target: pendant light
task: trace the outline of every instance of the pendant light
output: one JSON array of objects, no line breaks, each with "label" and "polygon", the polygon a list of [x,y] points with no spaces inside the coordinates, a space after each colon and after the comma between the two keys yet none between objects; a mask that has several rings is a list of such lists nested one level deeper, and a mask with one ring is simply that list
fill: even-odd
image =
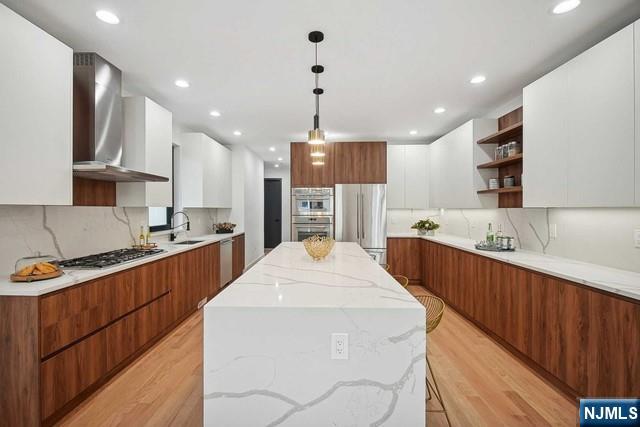
[{"label": "pendant light", "polygon": [[[315,76],[315,87],[313,91],[315,98],[315,107],[316,109],[314,117],[314,128],[308,132],[308,143],[312,145],[321,145],[325,143],[325,136],[324,131],[321,130],[319,126],[319,96],[323,93],[323,89],[319,88],[318,84],[319,82],[319,74],[323,72],[325,68],[321,65],[318,65],[318,43],[322,42],[324,38],[324,34],[319,31],[314,31],[309,33],[308,38],[310,42],[314,43],[315,47],[315,64],[311,69]],[[324,150],[319,149],[311,153],[313,157],[324,157]],[[314,152],[323,154],[314,156]]]}]

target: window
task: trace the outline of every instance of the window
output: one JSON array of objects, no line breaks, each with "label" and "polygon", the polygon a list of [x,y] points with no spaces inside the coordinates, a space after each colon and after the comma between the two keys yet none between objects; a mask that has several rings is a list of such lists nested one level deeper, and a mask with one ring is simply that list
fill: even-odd
[{"label": "window", "polygon": [[177,146],[174,145],[172,151],[172,206],[168,207],[149,207],[148,212],[148,222],[150,231],[153,232],[162,231],[171,229],[171,220],[174,210],[176,186],[175,173],[176,167],[176,154]]}]

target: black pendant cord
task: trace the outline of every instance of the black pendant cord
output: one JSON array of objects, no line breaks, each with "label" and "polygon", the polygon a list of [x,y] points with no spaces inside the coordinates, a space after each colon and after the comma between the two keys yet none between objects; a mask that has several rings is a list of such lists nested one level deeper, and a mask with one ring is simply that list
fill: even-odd
[{"label": "black pendant cord", "polygon": [[[315,93],[315,101],[316,113],[314,117],[314,130],[319,128],[319,94]],[[318,43],[315,43],[315,62],[316,68],[317,70],[318,62]],[[315,81],[316,93],[319,86],[319,73],[315,72]]]}]

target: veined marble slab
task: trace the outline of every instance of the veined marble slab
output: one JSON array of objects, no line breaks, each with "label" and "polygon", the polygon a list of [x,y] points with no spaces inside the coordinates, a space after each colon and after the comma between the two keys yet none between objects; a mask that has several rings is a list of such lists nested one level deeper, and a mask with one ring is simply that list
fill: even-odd
[{"label": "veined marble slab", "polygon": [[[282,243],[204,307],[204,421],[206,426],[423,426],[425,422],[425,309],[355,243],[337,243],[331,255],[324,261],[314,262],[306,253],[301,243]],[[331,360],[331,333],[349,333],[349,360]]]},{"label": "veined marble slab", "polygon": [[189,236],[188,240],[202,240],[202,242],[190,245],[180,245],[173,243],[159,244],[158,247],[165,250],[164,252],[133,261],[106,268],[98,269],[79,270],[65,269],[65,274],[57,278],[42,281],[26,283],[27,282],[11,282],[9,276],[0,276],[0,296],[39,296],[84,282],[95,279],[138,266],[180,253],[243,234],[243,231],[237,231],[232,234],[212,234],[200,236]]},{"label": "veined marble slab", "polygon": [[387,238],[419,238],[431,241],[490,258],[549,275],[634,299],[640,300],[640,273],[612,268],[594,264],[523,250],[517,250],[513,252],[495,252],[476,250],[474,240],[455,236],[440,234],[433,236],[423,236],[408,232],[408,233],[389,233]]}]

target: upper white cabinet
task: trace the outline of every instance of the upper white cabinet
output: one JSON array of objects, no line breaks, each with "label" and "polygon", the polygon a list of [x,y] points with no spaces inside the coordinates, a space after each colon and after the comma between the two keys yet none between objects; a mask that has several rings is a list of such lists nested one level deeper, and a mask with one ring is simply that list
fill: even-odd
[{"label": "upper white cabinet", "polygon": [[524,89],[524,143],[526,150],[524,166],[524,207],[613,207],[633,206],[635,202],[634,178],[637,174],[635,163],[635,129],[634,37],[633,26],[628,26]]},{"label": "upper white cabinet", "polygon": [[0,174],[3,178],[3,184],[0,189],[0,204],[49,205],[72,205],[72,126],[73,50],[1,4],[0,5],[0,141],[2,149],[0,160]]},{"label": "upper white cabinet", "polygon": [[391,209],[425,209],[429,207],[429,145],[387,145],[387,207]]},{"label": "upper white cabinet", "polygon": [[173,205],[172,194],[172,113],[145,97],[123,97],[124,124],[123,165],[128,168],[170,178],[170,182],[151,182],[117,183],[117,206],[147,207],[164,207]]},{"label": "upper white cabinet", "polygon": [[568,99],[566,115],[569,129],[568,172],[568,207],[616,206],[632,206],[634,202],[634,120],[634,41],[633,26],[629,26],[574,59],[568,63]]},{"label": "upper white cabinet", "polygon": [[186,133],[181,135],[179,140],[181,154],[180,175],[181,173],[180,183],[183,205],[187,208],[231,208],[231,189],[232,185],[231,168],[232,161],[230,150],[202,133]]},{"label": "upper white cabinet", "polygon": [[556,207],[567,206],[567,183],[568,133],[566,116],[568,97],[568,67],[564,65],[523,89],[523,138],[526,149],[523,164],[523,205],[533,207]]},{"label": "upper white cabinet", "polygon": [[634,25],[635,50],[634,54],[635,62],[635,81],[636,85],[635,96],[635,170],[635,205],[640,207],[640,21],[636,21]]},{"label": "upper white cabinet", "polygon": [[447,134],[430,145],[430,208],[490,208],[497,207],[497,197],[489,195],[479,195],[476,191],[488,188],[488,180],[491,176],[491,171],[477,169],[475,165],[492,161],[492,149],[479,145],[475,142],[497,131],[497,120],[491,119],[474,119]]}]

